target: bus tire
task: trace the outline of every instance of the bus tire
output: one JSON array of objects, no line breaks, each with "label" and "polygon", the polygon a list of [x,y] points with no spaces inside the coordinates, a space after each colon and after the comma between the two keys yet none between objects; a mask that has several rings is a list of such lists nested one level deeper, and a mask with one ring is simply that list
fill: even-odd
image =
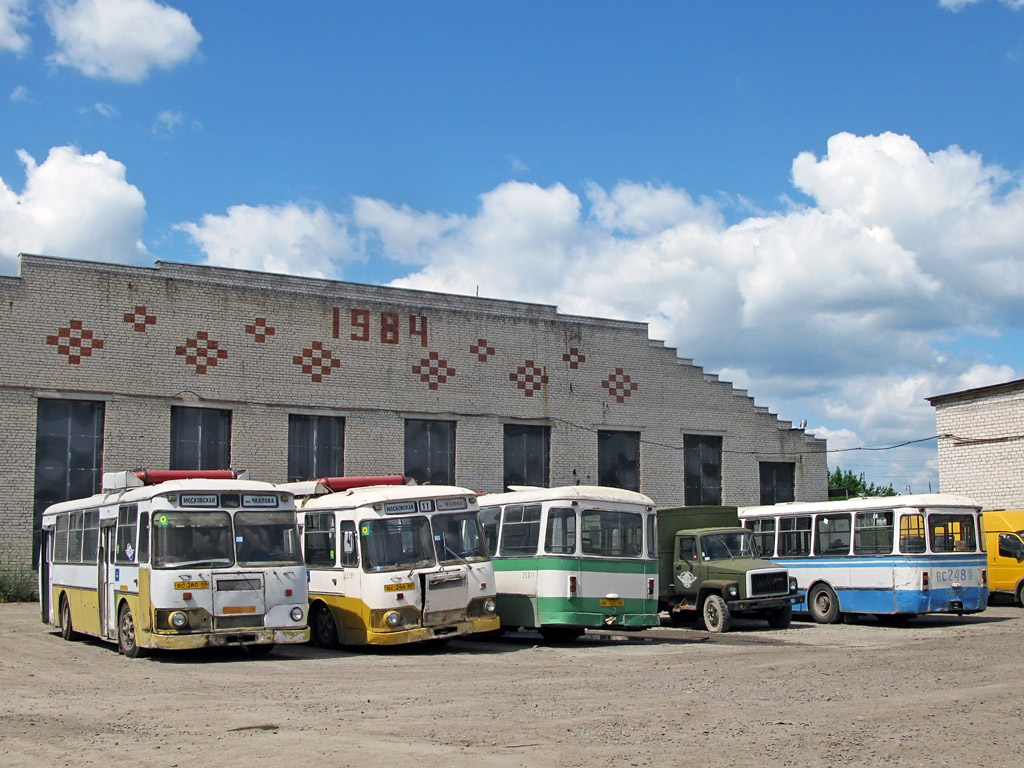
[{"label": "bus tire", "polygon": [[69,602],[66,595],[62,594],[60,601],[60,629],[62,638],[66,641],[72,641],[78,639],[78,633],[73,629],[71,612]]},{"label": "bus tire", "polygon": [[708,631],[712,633],[723,633],[728,631],[731,621],[731,615],[728,607],[722,597],[713,593],[708,595],[704,600],[702,614],[705,626]]},{"label": "bus tire", "polygon": [[339,643],[337,629],[331,610],[325,603],[317,603],[312,613],[311,620],[311,638],[315,646],[326,648],[337,648]]},{"label": "bus tire", "polygon": [[144,655],[143,649],[137,644],[136,628],[130,608],[126,602],[121,607],[118,614],[118,651],[129,658],[136,658]]},{"label": "bus tire", "polygon": [[792,619],[792,606],[785,606],[777,609],[770,612],[767,618],[769,626],[774,629],[785,629],[790,626]]},{"label": "bus tire", "polygon": [[835,593],[829,586],[822,584],[817,584],[808,592],[807,599],[808,608],[813,618],[817,623],[826,624],[834,624],[840,620],[840,608],[838,599]]},{"label": "bus tire", "polygon": [[546,641],[553,643],[566,643],[574,641],[584,634],[584,629],[579,627],[560,627],[555,626],[540,628],[539,632]]}]

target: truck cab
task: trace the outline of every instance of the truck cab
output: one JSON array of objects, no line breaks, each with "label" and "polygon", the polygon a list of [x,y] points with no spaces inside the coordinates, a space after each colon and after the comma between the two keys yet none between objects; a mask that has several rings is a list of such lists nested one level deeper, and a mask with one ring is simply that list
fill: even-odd
[{"label": "truck cab", "polygon": [[670,568],[668,557],[663,562],[663,577],[661,585],[660,608],[667,611],[674,622],[683,624],[699,617],[710,632],[727,632],[733,616],[766,619],[772,628],[787,628],[791,622],[793,606],[803,600],[786,568],[761,559],[751,531],[737,526],[678,530],[674,533]]}]

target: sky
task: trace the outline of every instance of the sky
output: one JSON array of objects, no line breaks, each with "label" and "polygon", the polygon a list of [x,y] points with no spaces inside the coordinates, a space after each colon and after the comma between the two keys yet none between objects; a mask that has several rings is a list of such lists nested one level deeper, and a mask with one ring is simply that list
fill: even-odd
[{"label": "sky", "polygon": [[925,398],[1024,376],[1024,0],[866,0],[862,2],[536,2],[478,3],[89,0],[0,0],[0,274],[16,274],[19,252],[149,266],[158,261],[187,262],[553,304],[563,312],[649,322],[652,336],[752,395],[757,403],[828,441],[829,463],[905,493],[939,490],[934,411]]}]

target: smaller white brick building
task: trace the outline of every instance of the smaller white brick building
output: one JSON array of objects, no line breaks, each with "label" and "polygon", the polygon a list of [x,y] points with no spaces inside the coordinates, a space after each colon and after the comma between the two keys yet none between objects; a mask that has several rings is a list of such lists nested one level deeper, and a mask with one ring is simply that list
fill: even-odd
[{"label": "smaller white brick building", "polygon": [[927,399],[936,410],[940,487],[941,491],[968,496],[980,503],[984,509],[1024,509],[1024,379],[935,396]]}]

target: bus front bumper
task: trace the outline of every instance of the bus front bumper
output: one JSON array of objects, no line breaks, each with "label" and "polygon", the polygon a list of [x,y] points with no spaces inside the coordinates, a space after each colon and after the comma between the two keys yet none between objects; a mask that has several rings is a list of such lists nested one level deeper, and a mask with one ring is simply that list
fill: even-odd
[{"label": "bus front bumper", "polygon": [[433,640],[438,640],[484,632],[500,630],[500,619],[495,615],[484,617],[476,617],[441,625],[400,629],[392,631],[377,631],[369,630],[366,635],[366,643],[370,645],[394,645]]},{"label": "bus front bumper", "polygon": [[309,640],[310,630],[306,627],[295,629],[267,629],[237,630],[229,632],[190,634],[151,633],[144,637],[140,634],[140,641],[146,647],[164,650],[182,650],[209,647],[239,647],[249,645],[285,644],[303,643]]}]

